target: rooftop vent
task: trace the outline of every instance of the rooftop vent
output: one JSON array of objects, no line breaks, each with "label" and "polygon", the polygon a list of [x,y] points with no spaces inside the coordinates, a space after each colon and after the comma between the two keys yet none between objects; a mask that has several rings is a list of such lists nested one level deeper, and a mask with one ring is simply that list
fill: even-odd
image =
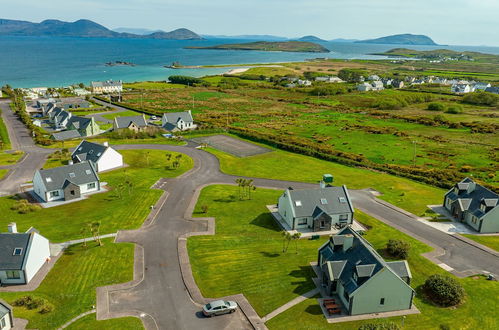
[{"label": "rooftop vent", "polygon": [[17,233],[17,224],[14,222],[13,222],[9,224],[8,227],[8,232],[11,233]]}]

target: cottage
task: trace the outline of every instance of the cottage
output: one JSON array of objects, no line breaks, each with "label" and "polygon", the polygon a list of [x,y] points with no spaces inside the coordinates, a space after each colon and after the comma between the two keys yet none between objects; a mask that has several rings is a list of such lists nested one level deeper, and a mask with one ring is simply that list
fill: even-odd
[{"label": "cottage", "polygon": [[460,94],[469,93],[472,91],[471,87],[470,85],[466,83],[467,84],[462,83],[458,83],[451,86],[451,92]]},{"label": "cottage", "polygon": [[373,74],[375,75],[372,75],[368,76],[367,80],[374,81],[379,81],[381,78],[377,75]]},{"label": "cottage", "polygon": [[338,187],[328,186],[324,186],[313,189],[296,190],[289,188],[281,195],[278,201],[278,212],[281,217],[292,230],[330,231],[335,226],[344,226],[352,223],[354,211],[346,186]]},{"label": "cottage", "polygon": [[391,82],[391,86],[394,88],[403,88],[404,86],[404,81],[400,80],[394,80]]},{"label": "cottage", "polygon": [[53,133],[50,137],[50,139],[57,141],[62,141],[69,140],[77,138],[81,138],[81,137],[80,133],[76,130],[67,130],[65,131],[57,132]]},{"label": "cottage", "polygon": [[100,127],[95,121],[94,117],[88,118],[77,116],[72,116],[68,121],[66,126],[67,130],[75,130],[79,132],[80,136],[84,137],[97,135],[101,133]]},{"label": "cottage", "polygon": [[92,81],[91,84],[91,89],[92,93],[96,94],[113,93],[118,93],[123,91],[122,81],[117,81],[109,80],[107,81],[98,81],[96,82]]},{"label": "cottage", "polygon": [[358,85],[357,86],[357,90],[360,91],[369,91],[373,89],[372,85],[369,83],[366,82],[362,83]]},{"label": "cottage", "polygon": [[[9,330],[13,328],[14,326],[14,320],[12,311],[13,309],[10,305],[5,302],[4,300],[0,299],[0,330]],[[0,92],[0,98],[1,96],[1,90]]]},{"label": "cottage", "polygon": [[162,118],[162,126],[167,130],[172,132],[179,131],[191,130],[197,127],[194,123],[192,115],[190,109],[189,111],[170,113],[165,113]]},{"label": "cottage", "polygon": [[97,172],[101,172],[117,168],[123,166],[123,156],[119,153],[109,146],[108,141],[101,144],[89,142],[83,139],[77,147],[76,147],[71,156],[73,163],[79,163],[87,161],[91,162],[97,171]]},{"label": "cottage", "polygon": [[144,114],[140,115],[134,116],[119,117],[114,118],[113,126],[113,130],[128,129],[132,130],[133,131],[138,132],[146,130],[148,128],[148,124]]},{"label": "cottage", "polygon": [[312,82],[308,80],[304,80],[298,79],[300,80],[297,80],[298,85],[303,86],[311,86],[312,84]]},{"label": "cottage", "polygon": [[0,284],[5,285],[28,284],[40,269],[50,258],[50,254],[49,241],[41,235],[35,229],[31,228],[25,233],[18,233],[16,224],[12,222],[9,226],[9,233],[0,233]]},{"label": "cottage", "polygon": [[499,195],[468,178],[465,179],[458,183],[450,190],[445,194],[443,206],[448,210],[455,219],[468,225],[480,233],[490,233],[499,232]]},{"label": "cottage", "polygon": [[478,82],[473,85],[473,91],[478,91],[476,90],[484,91],[488,88],[492,86],[491,85],[490,83],[486,83]]},{"label": "cottage", "polygon": [[384,89],[383,82],[379,80],[375,81],[373,81],[371,85],[372,85],[372,90],[377,91],[383,90]]},{"label": "cottage", "polygon": [[35,174],[33,180],[33,188],[36,195],[44,202],[63,200],[67,201],[79,198],[83,195],[93,192],[100,191],[101,187],[99,177],[95,168],[90,161],[76,164],[70,164],[65,166],[43,170],[38,170]]},{"label": "cottage", "polygon": [[357,315],[411,309],[415,291],[410,287],[411,273],[407,261],[396,261],[386,262],[370,244],[360,235],[348,225],[336,235],[330,237],[329,241],[319,248],[318,255],[318,267],[320,271],[320,281],[329,296],[337,295],[347,311],[349,315]]},{"label": "cottage", "polygon": [[52,120],[55,129],[66,129],[70,120],[72,117],[72,113],[67,111],[61,110],[57,110],[57,109],[52,112],[54,114]]},{"label": "cottage", "polygon": [[75,99],[77,100],[72,99],[74,100],[64,100],[59,103],[62,108],[67,109],[73,109],[86,108],[90,108],[90,102],[83,100]]}]

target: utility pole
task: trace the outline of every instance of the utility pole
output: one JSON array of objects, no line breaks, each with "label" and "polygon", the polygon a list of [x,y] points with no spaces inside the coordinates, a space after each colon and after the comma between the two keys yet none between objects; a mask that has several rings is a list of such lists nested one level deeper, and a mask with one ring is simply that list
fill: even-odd
[{"label": "utility pole", "polygon": [[414,139],[412,142],[414,146],[413,161],[413,167],[417,166],[416,165],[416,142]]},{"label": "utility pole", "polygon": [[229,123],[229,113],[227,107],[226,109],[226,131],[228,131]]}]

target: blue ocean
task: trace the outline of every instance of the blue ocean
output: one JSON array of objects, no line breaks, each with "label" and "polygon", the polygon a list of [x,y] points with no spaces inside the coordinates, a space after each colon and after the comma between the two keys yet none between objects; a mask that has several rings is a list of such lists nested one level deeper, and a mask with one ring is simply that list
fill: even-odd
[{"label": "blue ocean", "polygon": [[[340,43],[336,42],[322,43],[332,52],[324,54],[277,52],[207,50],[183,49],[187,46],[206,46],[227,43],[249,42],[248,40],[228,39],[214,39],[194,41],[153,40],[141,39],[73,38],[51,37],[0,37],[0,85],[9,84],[14,87],[65,86],[82,82],[86,84],[93,80],[122,80],[128,82],[152,80],[156,81],[165,80],[171,75],[182,75],[201,76],[225,73],[228,68],[173,69],[163,67],[177,61],[184,65],[224,65],[302,61],[309,58],[320,57],[343,59],[380,59],[384,57],[367,54],[385,51],[397,47],[396,45],[379,45],[355,43]],[[461,51],[475,51],[495,54],[499,54],[499,47],[445,46],[405,46],[409,48],[423,50],[445,48]],[[133,62],[137,66],[106,66],[105,62],[124,61]]]}]

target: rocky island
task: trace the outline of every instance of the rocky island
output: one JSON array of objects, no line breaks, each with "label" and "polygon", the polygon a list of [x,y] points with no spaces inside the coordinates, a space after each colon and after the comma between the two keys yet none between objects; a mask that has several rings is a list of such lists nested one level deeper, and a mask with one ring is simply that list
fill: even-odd
[{"label": "rocky island", "polygon": [[275,42],[257,41],[259,42],[254,42],[234,44],[225,44],[212,46],[200,47],[191,46],[189,47],[184,47],[187,49],[204,49],[227,50],[244,50],[267,51],[295,52],[327,53],[331,51],[318,44],[310,42],[296,41]]}]

